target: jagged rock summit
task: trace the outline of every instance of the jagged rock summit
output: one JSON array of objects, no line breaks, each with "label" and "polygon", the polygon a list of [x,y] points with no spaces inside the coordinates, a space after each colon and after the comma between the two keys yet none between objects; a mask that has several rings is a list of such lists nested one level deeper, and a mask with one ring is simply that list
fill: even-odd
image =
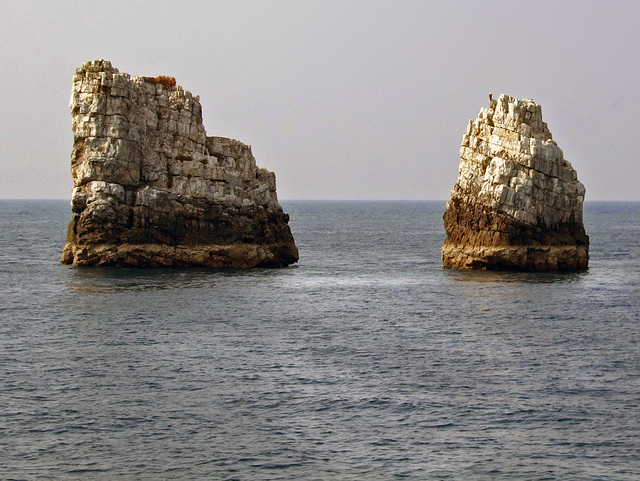
[{"label": "jagged rock summit", "polygon": [[563,157],[563,152],[552,139],[552,135],[542,119],[542,108],[533,101],[501,95],[499,99],[491,99],[489,108],[482,108],[477,119],[470,121],[460,149],[461,158],[458,178],[446,207],[444,222],[447,237],[442,248],[443,264],[445,268],[493,269],[539,271],[587,269],[589,242],[583,223],[583,206],[585,187],[578,181],[576,172]]},{"label": "jagged rock summit", "polygon": [[106,60],[86,62],[75,73],[70,104],[74,141],[71,163],[74,186],[71,203],[73,214],[61,263],[79,265],[198,266],[215,267],[282,267],[298,261],[298,252],[288,224],[289,216],[284,213],[277,200],[275,174],[257,166],[249,145],[227,138],[206,136],[199,97],[184,90],[170,77],[134,77],[121,73]]}]

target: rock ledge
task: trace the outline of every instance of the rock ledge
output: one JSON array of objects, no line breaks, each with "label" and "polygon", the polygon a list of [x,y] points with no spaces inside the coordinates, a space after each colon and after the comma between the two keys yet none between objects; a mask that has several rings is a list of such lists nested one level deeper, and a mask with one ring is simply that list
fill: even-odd
[{"label": "rock ledge", "polygon": [[79,265],[191,266],[222,267],[282,267],[298,261],[298,252],[288,224],[289,216],[284,213],[277,200],[275,174],[257,166],[250,147],[233,139],[206,136],[199,97],[184,90],[170,77],[134,77],[121,73],[106,60],[86,62],[75,73],[70,104],[74,141],[71,163],[74,186],[71,203],[73,214],[61,263]]}]

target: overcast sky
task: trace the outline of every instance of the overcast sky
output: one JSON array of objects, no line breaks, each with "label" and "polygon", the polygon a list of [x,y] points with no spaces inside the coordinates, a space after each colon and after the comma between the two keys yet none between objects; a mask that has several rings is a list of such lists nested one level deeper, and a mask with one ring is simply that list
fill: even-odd
[{"label": "overcast sky", "polygon": [[460,143],[468,122],[488,103],[488,92],[537,100],[552,134],[587,188],[587,200],[640,200],[640,85],[640,1],[526,1],[326,0],[92,1],[0,1],[0,198],[69,198],[71,193],[70,156],[72,142],[71,119],[68,106],[73,73],[85,60],[108,58],[121,72],[144,76],[169,75],[190,92],[200,95],[207,134],[231,137],[252,145],[258,165],[276,172],[280,199],[447,199],[457,177]]}]

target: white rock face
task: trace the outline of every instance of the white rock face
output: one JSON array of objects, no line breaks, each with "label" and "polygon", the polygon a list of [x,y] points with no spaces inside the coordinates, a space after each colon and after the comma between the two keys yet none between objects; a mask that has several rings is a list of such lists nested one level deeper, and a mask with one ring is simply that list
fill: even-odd
[{"label": "white rock face", "polygon": [[481,109],[477,119],[470,121],[460,149],[461,157],[458,180],[454,188],[444,216],[447,238],[442,250],[444,267],[460,268],[547,270],[568,269],[585,269],[588,264],[588,238],[584,231],[582,214],[585,190],[571,164],[563,158],[563,152],[553,140],[551,134],[543,120],[541,107],[528,98],[523,100],[503,95],[498,100],[490,100],[489,107]]},{"label": "white rock face", "polygon": [[[275,174],[257,166],[249,146],[232,139],[206,136],[199,99],[175,84],[175,79],[167,77],[132,77],[113,68],[108,60],[86,62],[75,73],[70,104],[74,137],[72,157],[72,174],[75,185],[72,196],[73,216],[62,261],[79,265],[131,264],[136,265],[193,265],[250,267],[287,265],[298,260],[298,255],[288,224],[288,220],[277,200]],[[122,254],[134,250],[136,255]]]}]

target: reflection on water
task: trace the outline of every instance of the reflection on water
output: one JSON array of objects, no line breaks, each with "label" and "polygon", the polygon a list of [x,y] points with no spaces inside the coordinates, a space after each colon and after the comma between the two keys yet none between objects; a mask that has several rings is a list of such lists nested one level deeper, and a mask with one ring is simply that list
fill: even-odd
[{"label": "reflection on water", "polygon": [[207,272],[196,269],[139,268],[105,267],[71,267],[68,282],[69,289],[81,292],[106,292],[124,290],[162,290],[174,287],[179,288],[190,287],[205,283],[212,276],[218,274],[212,271]]},{"label": "reflection on water", "polygon": [[550,272],[529,272],[507,271],[483,270],[459,270],[447,269],[447,274],[451,279],[457,282],[501,283],[563,283],[580,282],[589,276],[589,271],[572,271]]},{"label": "reflection on water", "polygon": [[69,267],[67,283],[69,289],[80,292],[96,292],[158,290],[176,290],[188,288],[198,288],[202,289],[211,288],[230,281],[239,282],[250,280],[267,280],[278,277],[291,268],[278,270],[274,269],[220,269],[198,268],[136,268],[114,267]]}]

